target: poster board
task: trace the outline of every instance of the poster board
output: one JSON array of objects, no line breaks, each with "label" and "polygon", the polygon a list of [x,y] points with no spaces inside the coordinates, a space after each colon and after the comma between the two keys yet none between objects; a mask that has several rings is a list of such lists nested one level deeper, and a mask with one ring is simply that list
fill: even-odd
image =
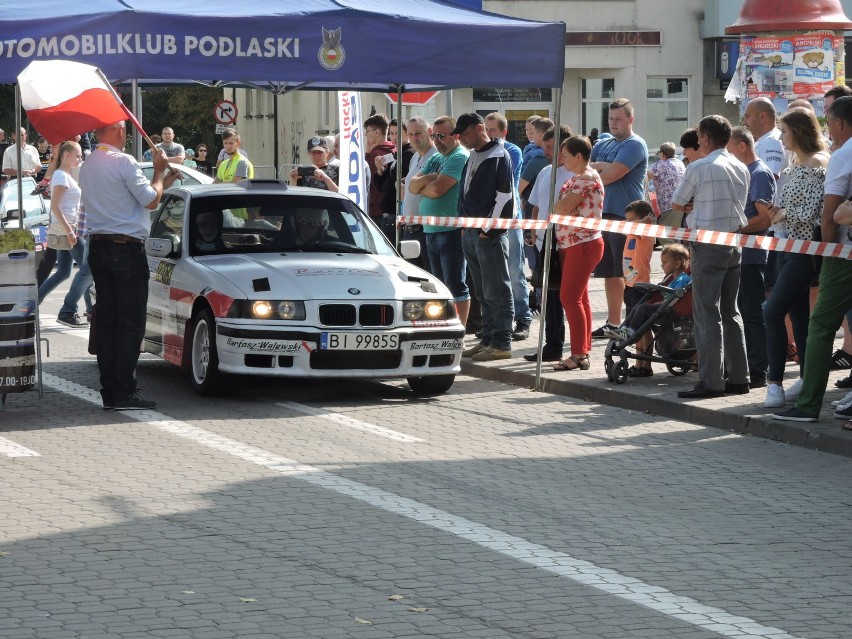
[{"label": "poster board", "polygon": [[0,233],[0,395],[32,390],[36,387],[37,309],[36,254],[35,237],[31,231],[20,229],[2,229]]},{"label": "poster board", "polygon": [[744,103],[758,97],[765,97],[779,104],[801,98],[821,101],[824,93],[836,85],[845,83],[844,57],[845,53],[843,36],[834,32],[824,32],[808,33],[799,32],[782,34],[764,34],[741,37],[736,69],[725,96],[727,101]]}]

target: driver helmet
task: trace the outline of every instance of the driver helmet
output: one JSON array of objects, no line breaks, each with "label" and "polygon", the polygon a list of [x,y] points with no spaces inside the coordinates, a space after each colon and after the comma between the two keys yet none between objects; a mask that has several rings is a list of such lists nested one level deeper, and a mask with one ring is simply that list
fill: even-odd
[{"label": "driver helmet", "polygon": [[328,214],[325,210],[313,209],[306,209],[308,210],[299,211],[295,217],[297,223],[308,226],[317,227],[323,227],[327,226],[329,221]]}]

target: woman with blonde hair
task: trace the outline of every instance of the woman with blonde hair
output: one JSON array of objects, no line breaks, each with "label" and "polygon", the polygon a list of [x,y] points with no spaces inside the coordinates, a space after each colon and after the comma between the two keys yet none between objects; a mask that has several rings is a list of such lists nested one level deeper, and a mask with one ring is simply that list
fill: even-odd
[{"label": "woman with blonde hair", "polygon": [[[68,250],[58,250],[56,271],[42,283],[38,290],[38,299],[39,303],[60,283],[70,276],[73,262],[77,262],[79,269],[73,280],[57,318],[58,323],[73,327],[84,327],[89,324],[77,315],[77,303],[93,282],[88,263],[88,244],[79,223],[81,192],[79,185],[73,176],[82,161],[82,149],[76,141],[65,141],[60,146],[54,160],[54,169],[50,184],[51,193],[50,204],[51,219],[48,234],[67,239]],[[91,313],[91,302],[86,294],[87,315]]]},{"label": "woman with blonde hair", "polygon": [[[771,408],[781,408],[785,402],[796,401],[801,387],[801,376],[804,363],[810,311],[809,289],[817,274],[813,258],[807,254],[779,253],[777,258],[779,268],[777,279],[764,307],[769,365],[767,394],[764,406]],[[794,163],[781,173],[787,180],[781,180],[780,203],[767,208],[774,224],[784,224],[786,237],[801,240],[818,240],[823,204],[825,174],[829,158],[818,120],[812,111],[796,107],[780,117],[781,142],[795,157]],[[785,317],[789,313],[799,359],[799,379],[785,391],[783,387],[783,377],[787,354],[787,337]]]}]

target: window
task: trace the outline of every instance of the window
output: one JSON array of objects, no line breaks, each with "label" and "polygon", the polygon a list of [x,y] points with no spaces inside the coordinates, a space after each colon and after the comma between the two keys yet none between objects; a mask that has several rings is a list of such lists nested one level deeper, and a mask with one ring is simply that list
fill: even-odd
[{"label": "window", "polygon": [[682,134],[688,127],[689,99],[689,78],[648,77],[647,82],[647,129],[643,135],[649,148],[658,148],[661,143],[668,141],[677,142]]},{"label": "window", "polygon": [[[182,234],[185,206],[185,202],[183,198],[176,196],[170,196],[160,205],[160,209],[154,209],[153,216],[157,219],[150,235],[155,238],[160,238],[171,237],[173,233],[177,238],[181,238]],[[156,215],[159,210],[159,217]]]},{"label": "window", "polygon": [[608,132],[608,105],[615,97],[615,81],[611,78],[592,78],[581,80],[581,133],[588,136],[593,128],[597,128],[599,133]]}]

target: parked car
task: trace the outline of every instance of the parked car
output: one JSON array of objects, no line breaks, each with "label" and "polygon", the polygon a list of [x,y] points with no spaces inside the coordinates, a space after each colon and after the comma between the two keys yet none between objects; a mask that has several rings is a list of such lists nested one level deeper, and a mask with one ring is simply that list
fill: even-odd
[{"label": "parked car", "polygon": [[[460,358],[465,331],[457,317],[452,295],[440,280],[404,260],[364,213],[347,197],[319,189],[292,187],[276,180],[248,180],[231,184],[181,186],[168,189],[154,215],[150,238],[146,242],[150,274],[146,334],[142,348],[184,368],[195,391],[212,396],[222,389],[223,374],[327,378],[406,378],[414,392],[430,396],[448,391],[460,369]],[[402,253],[411,259],[419,254],[418,242],[402,242]]]},{"label": "parked car", "polygon": [[[37,186],[36,181],[31,177],[24,177],[21,181],[23,194],[24,228],[31,229],[40,225],[47,225],[49,218],[49,203],[39,194],[33,194]],[[4,228],[20,228],[20,219],[17,180],[11,179],[3,182],[0,188],[0,225]]]},{"label": "parked car", "polygon": [[[188,185],[197,184],[211,184],[214,182],[213,178],[202,173],[196,170],[181,164],[170,164],[170,166],[180,171],[181,175],[180,180],[176,184]],[[153,176],[153,162],[139,162],[140,167],[150,181]]]},{"label": "parked car", "polygon": [[0,287],[0,346],[18,346],[25,343],[31,344],[35,335],[36,303],[37,293],[35,285],[6,285]]}]

